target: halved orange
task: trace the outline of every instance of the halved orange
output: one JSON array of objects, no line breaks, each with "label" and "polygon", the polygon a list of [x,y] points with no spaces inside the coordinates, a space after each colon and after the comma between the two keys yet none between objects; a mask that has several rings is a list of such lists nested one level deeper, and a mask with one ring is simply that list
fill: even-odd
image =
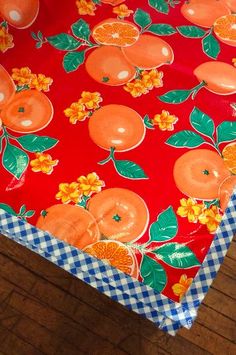
[{"label": "halved orange", "polygon": [[92,243],[97,242],[100,238],[100,234],[97,223],[92,215],[88,211],[83,208],[79,206],[70,205],[66,204],[56,204],[46,209],[43,214],[39,218],[36,224],[37,227],[42,230],[48,232],[54,236],[80,249],[82,249],[88,245]]},{"label": "halved orange", "polygon": [[186,195],[190,197],[202,200],[212,200],[218,198],[218,189],[223,180],[230,176],[230,173],[220,155],[213,151],[206,149],[195,149],[185,153],[176,160],[173,171],[174,178],[177,188]]},{"label": "halved orange", "polygon": [[131,248],[128,247],[118,241],[114,241],[102,240],[104,241],[99,241],[95,243],[84,248],[84,251],[92,256],[100,259],[104,262],[110,265],[135,278],[139,277],[138,276],[138,267],[137,260],[134,253]]},{"label": "halved orange", "polygon": [[230,143],[225,146],[222,152],[223,157],[225,164],[229,170],[230,170],[232,174],[236,174],[236,142],[232,142],[234,143]]},{"label": "halved orange", "polygon": [[106,19],[95,26],[92,31],[92,36],[97,43],[104,45],[110,45],[122,47],[126,47],[132,45],[138,40],[139,36],[139,30],[136,25],[130,22],[124,20],[114,19]]},{"label": "halved orange", "polygon": [[10,129],[16,132],[23,133],[29,133],[38,131],[42,129],[47,126],[50,122],[53,116],[53,107],[51,102],[45,94],[36,90],[26,90],[15,94],[12,100],[2,109],[1,114],[1,118],[4,124]]},{"label": "halved orange", "polygon": [[223,212],[226,208],[229,202],[231,196],[235,187],[236,187],[236,176],[231,176],[227,178],[221,183],[218,193],[219,194],[220,204],[221,209]]},{"label": "halved orange", "polygon": [[109,188],[93,196],[88,203],[88,209],[95,218],[97,222],[101,234],[104,238],[116,240],[123,242],[128,242],[140,238],[146,231],[149,221],[149,214],[145,201],[137,194],[130,190],[122,188]]},{"label": "halved orange", "polygon": [[11,99],[14,96],[15,92],[15,86],[13,81],[11,77],[2,65],[0,65],[0,109],[6,105]]},{"label": "halved orange", "polygon": [[171,64],[174,59],[174,54],[172,49],[170,45],[165,41],[158,37],[152,35],[146,34],[142,34],[139,38],[133,45],[128,47],[122,48],[123,53],[128,62],[137,67],[143,69],[151,69],[159,67],[165,64]]},{"label": "halved orange", "polygon": [[232,14],[230,15],[222,16],[215,21],[213,26],[215,35],[220,41],[224,43],[232,46],[236,46],[236,15]]},{"label": "halved orange", "polygon": [[14,27],[21,29],[29,27],[35,20],[38,14],[39,10],[39,0],[0,0],[0,13],[3,18],[11,25]]},{"label": "halved orange", "polygon": [[95,144],[104,149],[108,150],[112,147],[119,152],[127,151],[136,147],[142,142],[145,136],[146,129],[144,125],[142,117],[134,110],[127,106],[122,105],[110,104],[111,105],[106,105],[95,111],[89,120],[88,125],[90,138],[92,139]]}]

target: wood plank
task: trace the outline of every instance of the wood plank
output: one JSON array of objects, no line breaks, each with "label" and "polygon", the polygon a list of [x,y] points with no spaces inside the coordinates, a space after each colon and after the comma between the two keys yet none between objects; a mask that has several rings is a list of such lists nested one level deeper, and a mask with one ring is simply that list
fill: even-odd
[{"label": "wood plank", "polygon": [[217,290],[226,295],[236,300],[236,283],[234,279],[220,271],[219,271],[212,285],[212,288]]},{"label": "wood plank", "polygon": [[[204,299],[203,303],[219,313],[226,316],[231,319],[234,320],[236,319],[236,312],[235,301],[231,298],[214,289],[210,289],[205,298]],[[222,301],[223,298],[223,303]]]},{"label": "wood plank", "polygon": [[[231,243],[229,250],[228,248],[227,256],[232,259],[235,260],[236,260],[236,241],[234,241]],[[235,239],[236,240],[236,236]]]},{"label": "wood plank", "polygon": [[222,272],[235,280],[236,280],[236,261],[228,257],[225,257],[224,261],[220,268],[220,272],[221,270]]}]

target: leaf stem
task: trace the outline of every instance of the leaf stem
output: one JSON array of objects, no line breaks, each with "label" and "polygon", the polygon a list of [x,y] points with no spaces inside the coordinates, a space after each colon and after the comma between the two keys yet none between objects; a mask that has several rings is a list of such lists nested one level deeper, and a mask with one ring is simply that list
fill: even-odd
[{"label": "leaf stem", "polygon": [[206,86],[206,82],[205,81],[201,81],[198,85],[191,89],[192,93],[192,99],[194,99],[196,95],[202,88]]},{"label": "leaf stem", "polygon": [[112,160],[113,162],[114,163],[116,159],[115,158],[114,156],[115,148],[113,147],[110,148],[110,153],[108,157],[105,159],[97,163],[100,165],[103,165],[107,163],[108,161]]}]

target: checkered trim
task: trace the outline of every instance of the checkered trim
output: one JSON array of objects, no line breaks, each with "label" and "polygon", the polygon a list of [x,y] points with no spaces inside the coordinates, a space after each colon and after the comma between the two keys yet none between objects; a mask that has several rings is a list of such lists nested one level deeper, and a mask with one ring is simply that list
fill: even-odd
[{"label": "checkered trim", "polygon": [[181,326],[190,328],[197,314],[197,310],[220,266],[226,253],[233,235],[236,231],[236,192],[232,197],[221,224],[217,231],[216,235],[209,251],[189,291],[181,304],[175,302],[160,294],[156,291],[114,268],[91,256],[39,230],[25,222],[0,210],[0,229],[2,233],[33,250],[99,290],[120,303],[155,322],[158,326],[172,334]]}]

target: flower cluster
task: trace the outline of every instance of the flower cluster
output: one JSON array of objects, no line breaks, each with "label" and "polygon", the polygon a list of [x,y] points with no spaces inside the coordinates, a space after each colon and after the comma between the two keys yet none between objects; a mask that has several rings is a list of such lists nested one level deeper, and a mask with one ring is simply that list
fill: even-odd
[{"label": "flower cluster", "polygon": [[105,186],[104,181],[100,180],[99,176],[94,172],[90,173],[86,176],[79,176],[76,182],[67,183],[63,183],[59,184],[59,191],[56,195],[56,199],[61,200],[62,203],[68,203],[72,202],[76,204],[77,204],[81,201],[83,196],[90,197],[93,193],[97,193],[101,191],[102,187],[104,187]]},{"label": "flower cluster", "polygon": [[156,125],[158,126],[160,130],[166,131],[171,131],[174,129],[174,125],[178,120],[178,118],[176,116],[172,115],[167,111],[166,110],[162,110],[161,114],[156,114],[152,120],[151,119],[151,123],[155,126]]},{"label": "flower cluster", "polygon": [[128,8],[125,4],[122,4],[113,8],[113,13],[117,15],[119,18],[123,18],[128,17],[133,13],[133,11],[129,9]]},{"label": "flower cluster", "polygon": [[78,101],[71,104],[70,107],[65,109],[64,112],[65,116],[69,118],[70,123],[75,124],[79,121],[83,121],[84,120],[88,117],[92,115],[93,111],[99,108],[99,104],[102,100],[100,93],[96,92],[91,92],[83,91],[81,95],[81,97]]},{"label": "flower cluster", "polygon": [[221,221],[222,217],[219,212],[219,208],[215,205],[212,205],[208,208],[207,209],[203,203],[196,203],[198,202],[194,199],[190,198],[187,199],[183,198],[179,201],[181,206],[177,208],[177,214],[182,217],[187,217],[189,222],[192,223],[196,223],[198,222],[205,225],[210,233],[214,233],[216,230],[218,226]]},{"label": "flower cluster", "polygon": [[0,52],[4,53],[5,52],[9,49],[14,47],[13,38],[13,36],[12,35],[8,33],[8,29],[7,25],[3,24],[0,24]]},{"label": "flower cluster", "polygon": [[153,69],[149,71],[144,70],[139,72],[139,74],[137,78],[136,78],[132,81],[128,83],[124,86],[124,90],[128,92],[134,97],[138,97],[142,95],[142,94],[146,94],[151,90],[154,88],[162,87],[163,86],[163,82],[162,80],[163,76],[163,72],[159,72],[158,70],[154,69]]},{"label": "flower cluster", "polygon": [[39,153],[35,153],[35,159],[34,159],[30,161],[30,165],[32,169],[33,172],[41,172],[50,175],[53,171],[54,165],[55,167],[58,163],[58,160],[52,160],[52,159],[51,155],[45,153],[41,153],[37,152]]},{"label": "flower cluster", "polygon": [[182,274],[184,275],[181,275],[179,282],[173,285],[172,288],[173,291],[175,295],[179,297],[179,301],[181,301],[186,293],[191,284],[192,284],[193,278],[188,278],[186,274]]},{"label": "flower cluster", "polygon": [[87,15],[94,16],[95,14],[96,7],[95,3],[91,0],[76,0],[76,4],[78,11],[79,15]]},{"label": "flower cluster", "polygon": [[21,67],[23,68],[13,68],[12,71],[12,79],[16,82],[18,87],[25,86],[25,85],[29,87],[31,89],[35,89],[39,91],[43,91],[45,92],[49,91],[49,88],[53,81],[53,79],[49,77],[47,77],[43,74],[33,74],[30,69],[31,68],[25,67]]}]

